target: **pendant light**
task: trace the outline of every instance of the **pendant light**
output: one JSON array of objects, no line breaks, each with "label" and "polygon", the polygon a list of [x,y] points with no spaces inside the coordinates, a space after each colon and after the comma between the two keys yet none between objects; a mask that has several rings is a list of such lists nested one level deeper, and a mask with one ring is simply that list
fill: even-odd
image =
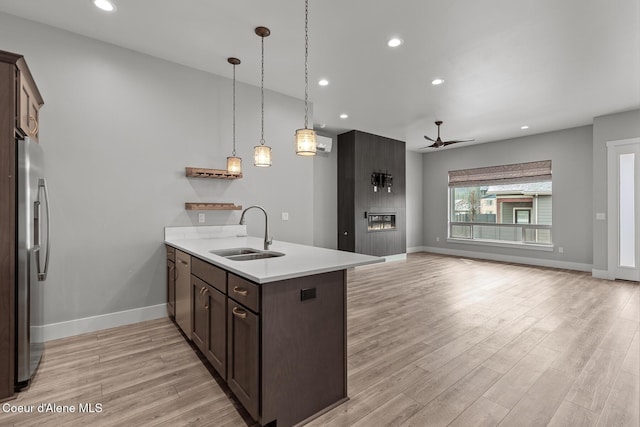
[{"label": "pendant light", "polygon": [[240,157],[236,157],[236,65],[238,65],[242,62],[237,58],[229,57],[228,62],[233,65],[233,147],[232,156],[227,157],[227,173],[235,175],[242,175],[242,160]]},{"label": "pendant light", "polygon": [[295,138],[296,142],[296,154],[303,156],[312,156],[316,155],[316,135],[313,129],[308,129],[308,0],[305,0],[305,102],[305,113],[304,128],[296,130],[296,134]]},{"label": "pendant light", "polygon": [[271,147],[265,145],[264,134],[264,38],[270,36],[270,30],[265,27],[255,27],[255,32],[261,39],[262,52],[261,59],[262,57],[261,74],[261,136],[260,145],[254,146],[254,166],[261,167],[268,167],[272,165]]}]

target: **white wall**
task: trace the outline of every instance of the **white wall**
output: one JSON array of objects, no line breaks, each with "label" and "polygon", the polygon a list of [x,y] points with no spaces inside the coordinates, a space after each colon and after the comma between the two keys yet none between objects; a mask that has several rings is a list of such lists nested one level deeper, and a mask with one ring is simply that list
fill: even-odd
[{"label": "white wall", "polygon": [[[265,139],[274,149],[273,167],[264,169],[252,167],[252,149],[260,140],[260,90],[253,86],[237,84],[237,151],[244,161],[244,178],[236,181],[185,178],[184,166],[226,168],[225,159],[231,152],[231,80],[209,74],[5,14],[0,14],[0,49],[24,54],[45,101],[41,114],[41,143],[45,151],[52,206],[52,258],[46,288],[45,324],[49,324],[165,303],[164,226],[191,225],[197,223],[197,213],[184,211],[184,202],[210,201],[233,202],[245,206],[260,204],[270,213],[272,235],[275,239],[310,244],[314,241],[314,215],[324,215],[322,205],[314,205],[314,159],[296,156],[293,150],[293,134],[305,118],[303,101],[269,91],[265,92]],[[207,224],[238,223],[240,211],[207,212]],[[248,234],[261,235],[264,220],[257,210],[247,214]],[[289,221],[281,221],[280,212],[289,212]]]},{"label": "white wall", "polygon": [[[592,211],[592,125],[495,142],[451,149],[423,155],[424,215],[424,245],[428,248],[446,253],[453,252],[492,259],[527,261],[534,264],[572,268],[590,272],[593,254]],[[526,249],[452,243],[447,242],[447,221],[448,171],[462,169],[533,161],[538,160],[552,160],[553,186],[553,234],[554,252],[545,252]],[[559,254],[559,247],[565,251]]]}]

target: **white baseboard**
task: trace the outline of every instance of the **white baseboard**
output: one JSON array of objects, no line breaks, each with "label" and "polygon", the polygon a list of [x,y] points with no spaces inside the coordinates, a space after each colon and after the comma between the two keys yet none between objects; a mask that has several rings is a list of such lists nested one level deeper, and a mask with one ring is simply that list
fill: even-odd
[{"label": "white baseboard", "polygon": [[615,277],[607,270],[602,270],[592,269],[592,276],[595,278],[610,280],[615,280]]},{"label": "white baseboard", "polygon": [[89,317],[45,325],[41,327],[32,328],[32,332],[38,341],[47,341],[96,331],[160,318],[167,316],[167,311],[166,304],[157,304],[159,305],[150,306],[107,314]]},{"label": "white baseboard", "polygon": [[423,246],[417,246],[415,247],[407,247],[407,253],[425,252],[427,251],[427,247]]},{"label": "white baseboard", "polygon": [[382,257],[385,258],[385,262],[402,261],[406,261],[407,257],[407,254],[405,253],[403,254],[399,254],[386,256]]},{"label": "white baseboard", "polygon": [[424,251],[434,253],[480,259],[530,265],[588,272],[592,272],[592,264],[587,264],[547,259],[545,259],[498,254],[477,252],[461,250],[455,250],[443,248],[429,247],[424,247]]}]

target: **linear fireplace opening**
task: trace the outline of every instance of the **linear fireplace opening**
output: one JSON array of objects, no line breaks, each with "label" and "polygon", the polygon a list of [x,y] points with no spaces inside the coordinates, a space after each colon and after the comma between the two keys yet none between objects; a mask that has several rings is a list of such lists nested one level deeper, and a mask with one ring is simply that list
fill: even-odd
[{"label": "linear fireplace opening", "polygon": [[396,230],[396,213],[367,213],[367,231],[372,232],[387,231],[391,231]]}]

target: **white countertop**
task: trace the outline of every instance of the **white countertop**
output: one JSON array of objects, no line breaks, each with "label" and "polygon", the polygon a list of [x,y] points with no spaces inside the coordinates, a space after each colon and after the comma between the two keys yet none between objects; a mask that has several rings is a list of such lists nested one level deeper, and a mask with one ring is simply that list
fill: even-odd
[{"label": "white countertop", "polygon": [[207,237],[191,235],[174,235],[166,234],[165,243],[217,266],[254,282],[262,284],[287,279],[340,270],[384,261],[384,258],[285,242],[274,240],[268,251],[284,252],[285,256],[245,261],[235,261],[210,253],[214,250],[236,248],[250,248],[263,250],[263,238],[246,236],[242,237]]}]

